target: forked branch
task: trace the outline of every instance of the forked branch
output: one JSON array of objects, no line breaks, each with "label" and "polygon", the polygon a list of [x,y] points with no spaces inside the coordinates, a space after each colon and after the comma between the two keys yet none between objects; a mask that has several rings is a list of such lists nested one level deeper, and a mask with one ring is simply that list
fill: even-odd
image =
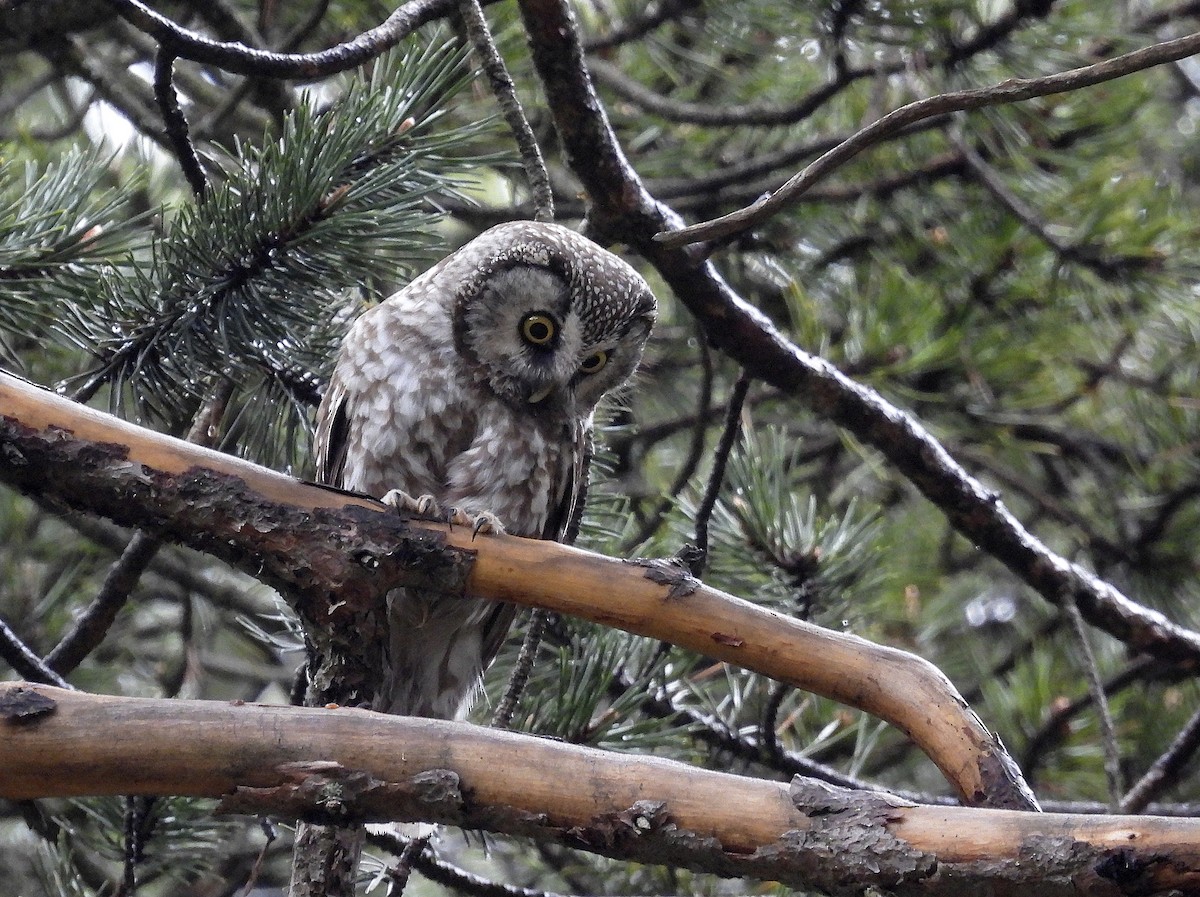
[{"label": "forked branch", "polygon": [[385,642],[384,594],[399,584],[543,607],[678,644],[867,711],[901,728],[930,756],[967,804],[1034,810],[1037,804],[1005,750],[935,667],[914,655],[786,617],[703,585],[673,564],[624,562],[549,542],[505,536],[472,538],[471,532],[426,522],[404,522],[372,499],[306,483],[238,459],[150,431],[61,398],[9,375],[0,374],[0,481],[74,509],[98,514],[210,553],[280,590],[310,627],[336,642],[350,694],[370,695],[380,667],[372,648]]}]

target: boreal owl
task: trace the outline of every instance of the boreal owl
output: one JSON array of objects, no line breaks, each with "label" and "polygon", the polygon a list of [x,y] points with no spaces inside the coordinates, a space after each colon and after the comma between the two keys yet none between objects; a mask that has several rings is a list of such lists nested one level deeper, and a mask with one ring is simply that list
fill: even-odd
[{"label": "boreal owl", "polygon": [[[528,537],[560,540],[584,487],[594,411],[601,396],[625,383],[637,366],[655,318],[656,302],[646,282],[627,263],[571,230],[555,224],[520,222],[494,226],[359,318],[349,330],[318,414],[316,441],[317,478],[322,482],[371,495],[426,514],[454,510],[455,520]],[[375,708],[391,713],[440,718],[459,717],[510,628],[514,606],[402,587],[388,595],[390,645]]]}]

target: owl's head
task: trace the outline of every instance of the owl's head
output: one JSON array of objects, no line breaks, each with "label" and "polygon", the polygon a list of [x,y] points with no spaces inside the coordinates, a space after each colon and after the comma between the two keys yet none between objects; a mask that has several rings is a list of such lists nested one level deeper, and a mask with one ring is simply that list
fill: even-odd
[{"label": "owl's head", "polygon": [[456,344],[482,381],[506,402],[540,417],[587,418],[605,393],[625,382],[638,364],[656,315],[656,300],[644,280],[625,262],[569,229],[553,224],[519,222],[493,227],[446,261],[468,253],[472,269],[460,282],[452,312]]}]

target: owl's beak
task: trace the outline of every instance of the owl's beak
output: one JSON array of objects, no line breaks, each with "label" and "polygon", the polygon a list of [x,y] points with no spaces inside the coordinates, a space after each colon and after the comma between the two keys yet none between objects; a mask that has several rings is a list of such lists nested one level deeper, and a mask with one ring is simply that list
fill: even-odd
[{"label": "owl's beak", "polygon": [[528,400],[529,404],[536,404],[542,401],[552,392],[554,388],[553,384],[542,387],[529,395]]}]

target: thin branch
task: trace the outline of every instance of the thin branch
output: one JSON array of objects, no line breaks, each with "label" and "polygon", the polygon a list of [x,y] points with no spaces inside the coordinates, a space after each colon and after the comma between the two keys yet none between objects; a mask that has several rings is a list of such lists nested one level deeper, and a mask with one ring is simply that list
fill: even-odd
[{"label": "thin branch", "polygon": [[454,10],[456,0],[411,0],[398,8],[381,24],[346,42],[320,52],[297,54],[280,53],[252,48],[238,42],[217,41],[187,29],[136,0],[105,0],[124,18],[140,30],[152,36],[165,48],[179,57],[211,65],[239,74],[295,79],[319,79],[348,70],[377,57],[407,37],[423,25],[449,15]]},{"label": "thin branch", "polygon": [[459,0],[459,9],[469,37],[505,119],[518,147],[536,210],[534,220],[545,222],[554,222],[554,198],[544,160],[535,135],[527,119],[504,61],[495,45],[479,0]]},{"label": "thin branch", "polygon": [[1096,659],[1089,640],[1086,625],[1073,599],[1068,596],[1064,600],[1064,609],[1070,621],[1080,647],[1090,694],[1097,711],[1105,754],[1104,766],[1110,797],[1110,802],[1113,812],[1119,811],[1123,788],[1120,764],[1120,754],[1113,722],[1104,686],[1101,680]]},{"label": "thin branch", "polygon": [[[1063,740],[1069,722],[1093,702],[1091,690],[1059,706],[1054,706],[1052,711],[1034,734],[1028,738],[1021,760],[1021,767],[1032,778],[1046,752]],[[1186,668],[1176,664],[1165,664],[1146,655],[1135,660],[1104,683],[1105,695],[1111,696],[1136,683],[1156,681],[1174,681],[1191,676],[1191,672]]]},{"label": "thin branch", "polygon": [[613,48],[634,41],[667,22],[680,17],[688,11],[701,9],[703,0],[658,0],[635,12],[631,18],[620,23],[605,34],[593,37],[585,42],[585,50],[589,53]]},{"label": "thin branch", "polygon": [[719,496],[724,479],[725,470],[737,437],[743,405],[753,379],[743,370],[740,374],[731,393],[721,436],[715,451],[713,464],[704,495],[696,513],[695,524],[695,545],[698,551],[690,566],[694,576],[701,576],[706,566],[709,546],[709,522]]},{"label": "thin branch", "polygon": [[645,111],[671,121],[709,126],[728,126],[733,127],[789,125],[804,121],[851,83],[873,73],[875,69],[849,72],[843,76],[822,85],[800,101],[790,106],[765,105],[721,107],[706,103],[687,103],[669,100],[653,92],[623,73],[620,68],[599,58],[594,57],[588,60],[589,69],[598,82],[608,87],[620,97],[633,103]]},{"label": "thin branch", "polygon": [[661,496],[656,504],[633,535],[624,541],[622,548],[627,552],[642,544],[654,534],[661,524],[664,516],[671,507],[675,499],[695,473],[702,459],[709,420],[705,413],[711,401],[714,376],[714,367],[711,351],[702,328],[697,324],[698,353],[701,365],[701,379],[698,396],[698,412],[689,424],[692,431],[688,452],[666,494]]},{"label": "thin branch", "polygon": [[410,839],[400,852],[395,865],[387,873],[392,886],[388,893],[396,897],[402,897],[411,875],[414,862],[418,856],[424,852],[429,845],[430,835]]},{"label": "thin branch", "polygon": [[294,52],[317,28],[328,12],[331,0],[317,0],[306,19],[297,25],[293,31],[282,41],[281,48],[286,52]]},{"label": "thin branch", "polygon": [[1200,710],[1197,710],[1178,734],[1166,752],[1159,757],[1141,778],[1119,802],[1119,813],[1139,813],[1144,811],[1147,805],[1175,783],[1200,746]]},{"label": "thin branch", "polygon": [[856,133],[837,147],[825,153],[769,196],[751,206],[703,223],[661,233],[656,237],[665,247],[676,248],[704,241],[721,240],[755,226],[788,207],[811,186],[864,150],[900,129],[932,116],[1018,102],[1030,99],[1089,87],[1153,67],[1188,57],[1200,52],[1200,32],[1156,44],[1105,61],[1040,78],[1008,80],[988,87],[950,92],[916,101],[894,110]]},{"label": "thin branch", "polygon": [[491,722],[492,727],[504,729],[509,728],[518,703],[530,677],[537,653],[547,622],[547,612],[537,607],[531,614],[521,648],[503,696],[494,713]]},{"label": "thin branch", "polygon": [[268,817],[260,816],[258,820],[260,828],[265,836],[264,843],[257,856],[247,878],[247,881],[240,897],[249,897],[254,890],[269,850],[278,837],[275,825]]},{"label": "thin branch", "polygon": [[[97,595],[58,644],[46,657],[47,666],[64,675],[73,670],[103,641],[121,609],[125,606],[141,577],[157,554],[162,544],[162,540],[141,530],[135,532],[106,576]],[[233,381],[224,380],[200,409],[187,436],[189,443],[212,447],[219,434],[219,424],[233,391]]]},{"label": "thin branch", "polygon": [[29,648],[4,621],[0,618],[0,656],[20,675],[27,680],[56,686],[60,688],[69,689],[74,688],[54,670],[46,664],[38,654]]},{"label": "thin branch", "polygon": [[161,540],[143,531],[135,533],[117,561],[112,565],[99,591],[83,613],[76,619],[71,629],[46,657],[47,665],[60,673],[69,674],[100,644],[108,633],[120,610],[124,607],[139,579],[161,546]]},{"label": "thin branch", "polygon": [[1031,233],[1064,260],[1078,263],[1106,277],[1112,277],[1131,269],[1144,268],[1154,263],[1149,256],[1125,256],[1107,257],[1100,249],[1085,244],[1063,240],[1055,235],[1043,222],[1043,217],[1007,187],[1000,176],[967,141],[958,136],[952,141],[961,153],[977,182]]},{"label": "thin branch", "polygon": [[[468,897],[562,897],[554,893],[495,882],[439,859],[433,850],[426,847],[411,855],[412,866],[430,881],[440,884]],[[386,832],[370,831],[367,838],[369,844],[401,857],[416,843],[423,839],[409,839]]]},{"label": "thin branch", "polygon": [[62,67],[65,72],[90,84],[98,96],[119,110],[138,132],[169,149],[170,145],[163,130],[155,120],[152,94],[140,81],[128,75],[123,65],[108,65],[109,60],[87,48],[77,38],[69,37],[60,41],[49,42],[41,51],[52,64]]}]

